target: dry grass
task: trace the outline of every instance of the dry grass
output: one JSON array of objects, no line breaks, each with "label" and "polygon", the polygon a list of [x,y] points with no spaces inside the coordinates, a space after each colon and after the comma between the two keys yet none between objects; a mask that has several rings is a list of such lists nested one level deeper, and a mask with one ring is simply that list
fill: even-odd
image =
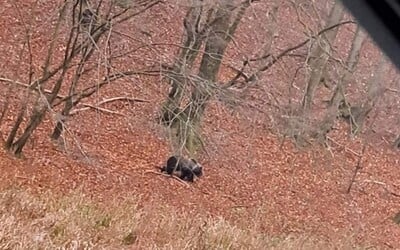
[{"label": "dry grass", "polygon": [[[304,236],[270,237],[262,233],[253,226],[249,229],[237,227],[220,218],[192,218],[188,214],[180,213],[166,206],[158,205],[149,205],[139,209],[136,200],[127,198],[122,201],[109,202],[105,204],[93,201],[80,192],[71,193],[63,197],[57,197],[49,193],[41,195],[33,195],[24,189],[10,188],[0,192],[0,249],[353,249],[351,240],[333,243],[326,239]],[[248,223],[252,225],[258,222],[254,221]]]}]

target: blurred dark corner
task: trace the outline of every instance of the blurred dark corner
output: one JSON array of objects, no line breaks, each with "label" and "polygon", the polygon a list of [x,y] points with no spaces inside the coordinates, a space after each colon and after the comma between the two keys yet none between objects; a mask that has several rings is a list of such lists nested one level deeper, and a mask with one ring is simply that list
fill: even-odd
[{"label": "blurred dark corner", "polygon": [[344,5],[367,31],[376,43],[391,60],[396,67],[400,69],[400,0],[340,0]]}]

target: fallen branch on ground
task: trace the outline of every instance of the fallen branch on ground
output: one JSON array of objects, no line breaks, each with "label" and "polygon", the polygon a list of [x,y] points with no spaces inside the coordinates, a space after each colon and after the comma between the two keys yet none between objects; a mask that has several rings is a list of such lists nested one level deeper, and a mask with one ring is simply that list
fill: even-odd
[{"label": "fallen branch on ground", "polygon": [[79,112],[91,109],[95,109],[106,113],[116,114],[119,115],[124,116],[124,114],[118,112],[103,108],[97,106],[104,104],[117,101],[124,100],[122,101],[141,102],[146,102],[146,103],[150,102],[150,101],[142,99],[129,97],[119,96],[121,97],[112,97],[114,98],[105,99],[97,103],[95,107],[95,105],[87,104],[83,103],[82,105],[85,106],[84,108],[76,109],[75,110],[71,112],[71,115],[75,114]]},{"label": "fallen branch on ground", "polygon": [[144,102],[149,103],[150,101],[142,99],[136,98],[127,97],[123,96],[119,96],[121,97],[115,97],[107,99],[105,99],[97,103],[97,105],[101,105],[103,104],[112,102],[117,101],[123,100],[124,101],[140,102]]},{"label": "fallen branch on ground", "polygon": [[106,113],[114,114],[122,116],[126,116],[125,115],[116,111],[114,111],[107,109],[99,107],[94,106],[89,104],[81,104],[85,106],[84,108],[76,109],[71,112],[70,115],[73,115],[79,112],[91,109],[93,109]]},{"label": "fallen branch on ground", "polygon": [[361,164],[364,153],[366,149],[366,144],[364,144],[360,155],[355,169],[349,185],[347,191],[348,195],[350,193],[352,186],[355,181],[356,177],[358,173],[362,168]]},{"label": "fallen branch on ground", "polygon": [[360,182],[363,183],[370,183],[380,185],[385,189],[385,191],[394,196],[399,197],[400,197],[400,194],[394,192],[390,190],[389,189],[387,184],[383,182],[372,180],[364,180]]},{"label": "fallen branch on ground", "polygon": [[178,181],[179,182],[187,187],[190,187],[190,185],[179,178],[177,176],[165,174],[164,173],[156,172],[152,170],[148,170],[144,172],[144,174],[149,173],[155,174],[167,177],[171,177]]}]

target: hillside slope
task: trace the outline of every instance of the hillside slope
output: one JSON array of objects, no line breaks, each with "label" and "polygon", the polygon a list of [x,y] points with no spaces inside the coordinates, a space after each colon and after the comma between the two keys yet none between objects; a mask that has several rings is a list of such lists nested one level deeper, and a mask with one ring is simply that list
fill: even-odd
[{"label": "hillside slope", "polygon": [[[0,155],[1,188],[5,189],[11,186],[27,187],[40,193],[51,190],[61,194],[80,188],[91,197],[105,204],[118,197],[139,196],[141,205],[164,204],[191,214],[205,214],[215,218],[221,216],[234,224],[246,227],[249,220],[257,218],[262,231],[269,235],[306,234],[320,236],[333,242],[352,234],[359,244],[376,246],[383,249],[387,248],[400,249],[400,226],[394,223],[392,217],[400,210],[400,153],[392,150],[387,143],[369,144],[361,156],[363,141],[361,137],[350,140],[345,136],[347,128],[346,124],[340,124],[332,136],[331,149],[317,148],[297,149],[290,140],[283,141],[263,123],[255,110],[248,110],[246,115],[238,111],[233,112],[214,100],[207,109],[203,131],[207,148],[198,158],[205,168],[204,176],[193,184],[185,185],[173,179],[152,173],[156,166],[162,165],[171,152],[167,130],[156,123],[156,116],[167,87],[152,77],[140,77],[128,79],[106,87],[97,95],[86,101],[90,103],[116,96],[127,96],[146,100],[146,102],[115,102],[107,104],[103,107],[124,115],[106,113],[91,109],[79,111],[68,122],[68,131],[63,142],[53,143],[48,136],[54,123],[50,114],[39,128],[26,148],[22,159],[15,159],[1,148]],[[13,33],[22,28],[10,1],[1,7],[0,32],[5,35],[0,38],[1,75],[15,75],[14,69],[19,69],[18,62],[9,58],[17,58],[22,32],[13,38]],[[165,25],[160,25],[157,21],[146,23],[146,27],[128,27],[136,31],[141,28],[161,36],[153,38],[155,42],[173,43],[179,41],[180,22],[165,9],[161,8],[152,9],[148,17],[157,16]],[[10,129],[18,107],[19,93],[15,92],[12,96],[9,114],[1,126],[3,139]],[[43,48],[39,29],[33,42],[33,53],[40,57]],[[357,174],[350,193],[346,193],[360,158],[361,170]],[[159,60],[172,61],[174,51],[165,50]],[[23,13],[30,11],[29,1],[18,3]],[[378,55],[376,51],[359,66],[368,68],[367,63]],[[276,71],[269,79],[273,82],[279,82],[280,74]],[[7,85],[0,82],[0,93],[7,93]],[[52,6],[35,6],[44,12]],[[134,58],[124,67],[128,67],[138,58]],[[149,52],[144,52],[141,58],[147,58]]]}]

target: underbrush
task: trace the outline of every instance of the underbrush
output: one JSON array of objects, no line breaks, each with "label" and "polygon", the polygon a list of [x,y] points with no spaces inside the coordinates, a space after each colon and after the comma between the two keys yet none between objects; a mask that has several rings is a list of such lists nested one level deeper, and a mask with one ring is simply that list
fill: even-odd
[{"label": "underbrush", "polygon": [[[95,202],[78,191],[61,197],[57,197],[49,192],[41,195],[34,195],[26,190],[18,188],[10,188],[0,192],[0,249],[353,249],[350,239],[334,243],[324,239],[307,235],[293,235],[277,237],[272,237],[265,234],[253,227],[249,228],[236,226],[221,218],[195,216],[195,218],[187,213],[179,212],[170,207],[158,204],[151,204],[138,208],[137,198],[127,198],[123,200],[108,201],[105,203]],[[249,225],[254,225],[258,221],[248,221]]]}]

